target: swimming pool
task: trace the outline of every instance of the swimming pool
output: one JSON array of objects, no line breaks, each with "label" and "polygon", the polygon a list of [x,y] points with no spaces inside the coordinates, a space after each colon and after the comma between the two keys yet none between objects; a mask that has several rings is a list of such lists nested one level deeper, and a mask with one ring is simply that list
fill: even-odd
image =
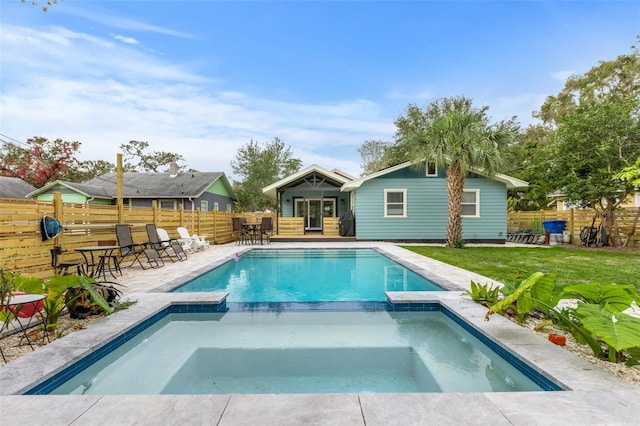
[{"label": "swimming pool", "polygon": [[384,291],[441,291],[443,288],[386,256],[372,249],[254,249],[200,276],[173,290],[173,292],[229,291],[228,302],[302,302],[343,301],[386,301]]},{"label": "swimming pool", "polygon": [[380,311],[338,312],[298,311],[276,312],[188,313],[168,314],[82,371],[70,374],[71,380],[54,388],[55,378],[34,393],[46,391],[52,394],[232,394],[265,393],[458,392],[505,392],[556,390],[560,388],[521,365],[516,367],[484,345],[474,334],[464,329],[449,315],[437,310],[422,312],[394,312]]}]

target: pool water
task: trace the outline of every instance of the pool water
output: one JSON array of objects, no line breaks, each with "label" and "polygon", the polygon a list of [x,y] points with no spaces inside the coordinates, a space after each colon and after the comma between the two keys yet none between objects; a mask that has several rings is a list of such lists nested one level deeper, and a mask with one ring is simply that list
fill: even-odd
[{"label": "pool water", "polygon": [[384,291],[442,291],[441,287],[372,249],[296,249],[262,250],[256,249],[243,254],[236,260],[232,260],[173,290],[180,292],[229,291],[228,302],[295,302],[352,301],[386,301]]},{"label": "pool water", "polygon": [[335,312],[301,311],[269,312],[262,311],[194,314],[169,314],[103,358],[52,391],[51,394],[203,394],[381,392],[470,392],[539,391],[543,389],[442,312],[417,312],[357,311]]}]

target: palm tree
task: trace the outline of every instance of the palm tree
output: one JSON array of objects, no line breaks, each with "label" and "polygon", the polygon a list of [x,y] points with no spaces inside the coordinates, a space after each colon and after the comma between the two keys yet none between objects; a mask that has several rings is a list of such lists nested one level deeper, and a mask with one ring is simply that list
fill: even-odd
[{"label": "palm tree", "polygon": [[469,168],[480,169],[486,176],[493,176],[502,166],[502,152],[517,134],[518,126],[514,120],[504,121],[494,125],[490,125],[486,115],[487,107],[477,109],[472,107],[472,101],[464,97],[454,97],[435,100],[423,109],[412,104],[407,107],[406,113],[395,121],[397,143],[405,147],[410,159],[417,167],[424,168],[429,163],[435,164],[437,168],[446,167],[448,198],[448,221],[446,241],[447,247],[460,247],[462,243],[462,203],[466,173]]}]

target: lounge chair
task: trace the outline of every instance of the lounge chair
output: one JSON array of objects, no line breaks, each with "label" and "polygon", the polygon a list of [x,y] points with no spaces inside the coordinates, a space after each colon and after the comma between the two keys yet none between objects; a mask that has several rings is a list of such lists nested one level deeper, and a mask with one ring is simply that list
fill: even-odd
[{"label": "lounge chair", "polygon": [[119,249],[120,247],[120,259],[133,256],[133,261],[127,266],[131,267],[136,263],[138,263],[142,269],[146,269],[140,258],[144,255],[147,260],[147,264],[152,268],[158,268],[164,266],[164,263],[158,251],[146,244],[134,244],[130,224],[116,224],[116,233]]},{"label": "lounge chair", "polygon": [[190,235],[188,230],[184,227],[177,227],[177,231],[181,240],[191,240],[191,248],[196,251],[202,249],[209,248],[209,243],[204,236],[199,236],[195,234]]},{"label": "lounge chair", "polygon": [[170,238],[167,231],[161,228],[156,228],[157,235],[160,241],[160,245],[163,247],[163,251],[167,254],[172,261],[175,261],[173,257],[175,256],[176,260],[181,261],[187,260],[187,255],[182,246],[178,240],[174,238]]}]

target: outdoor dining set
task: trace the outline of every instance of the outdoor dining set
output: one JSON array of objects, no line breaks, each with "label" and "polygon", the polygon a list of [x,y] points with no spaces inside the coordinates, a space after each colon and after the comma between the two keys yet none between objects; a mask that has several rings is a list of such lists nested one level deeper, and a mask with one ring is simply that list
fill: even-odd
[{"label": "outdoor dining set", "polygon": [[270,243],[271,235],[273,231],[273,217],[262,217],[260,222],[249,222],[243,217],[233,217],[232,219],[233,231],[237,245],[242,244],[259,244]]}]

